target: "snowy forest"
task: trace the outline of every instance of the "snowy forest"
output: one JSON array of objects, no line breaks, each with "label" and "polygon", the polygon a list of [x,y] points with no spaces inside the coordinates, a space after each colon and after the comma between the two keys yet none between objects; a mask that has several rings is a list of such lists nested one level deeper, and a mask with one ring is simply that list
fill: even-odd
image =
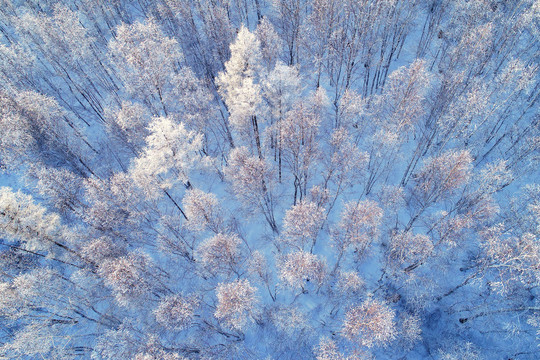
[{"label": "snowy forest", "polygon": [[0,359],[187,360],[376,360],[523,360],[540,358],[540,0],[0,0]]}]

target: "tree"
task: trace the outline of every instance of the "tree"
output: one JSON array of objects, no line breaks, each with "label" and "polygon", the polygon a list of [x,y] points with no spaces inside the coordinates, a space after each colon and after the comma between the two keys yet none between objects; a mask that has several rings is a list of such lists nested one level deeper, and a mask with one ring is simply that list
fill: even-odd
[{"label": "tree", "polygon": [[[181,360],[190,359],[295,359],[341,360],[429,356],[448,359],[538,357],[540,185],[536,184],[540,161],[539,0],[156,0],[0,0],[0,185],[0,222],[0,358]],[[480,347],[454,343],[468,333],[482,336]]]},{"label": "tree", "polygon": [[424,166],[414,175],[415,183],[416,183],[412,193],[414,201],[418,204],[419,208],[409,221],[406,230],[409,230],[421,214],[430,206],[441,199],[449,198],[460,188],[469,182],[471,176],[472,164],[473,160],[470,154],[467,150],[450,150],[438,156],[425,159]]},{"label": "tree", "polygon": [[345,313],[345,319],[343,324],[342,333],[344,337],[361,345],[370,348],[376,346],[384,346],[397,337],[397,331],[394,320],[395,314],[393,310],[383,303],[373,299],[367,299],[362,304],[352,308]]},{"label": "tree", "polygon": [[314,283],[318,291],[327,279],[327,266],[323,257],[302,251],[297,251],[286,255],[279,259],[278,267],[279,269],[279,277],[285,284],[293,289],[305,292],[307,283]]},{"label": "tree", "polygon": [[39,88],[40,92],[54,97],[64,106],[77,115],[76,123],[87,125],[103,122],[104,93],[109,92],[113,93],[118,90],[109,70],[102,60],[104,52],[102,48],[95,46],[95,38],[89,28],[83,24],[82,17],[80,13],[72,9],[66,4],[48,4],[46,11],[38,6],[28,6],[25,11],[17,11],[10,16],[10,23],[11,32],[18,37],[16,41],[21,44],[32,53],[36,54],[39,61],[38,66],[32,70],[32,87]]},{"label": "tree", "polygon": [[297,67],[287,66],[280,61],[277,61],[273,69],[263,82],[263,94],[269,110],[270,126],[266,129],[271,135],[266,135],[266,139],[270,142],[270,148],[274,150],[274,161],[278,161],[278,174],[280,183],[282,176],[282,155],[283,147],[281,135],[282,129],[281,130],[282,121],[287,115],[297,100],[298,93],[301,92],[300,77]]},{"label": "tree", "polygon": [[218,302],[214,316],[225,323],[226,325],[234,330],[241,331],[245,330],[249,323],[251,318],[257,314],[256,306],[258,302],[256,294],[257,289],[251,286],[248,279],[234,281],[230,283],[220,283],[216,290],[216,294]]},{"label": "tree", "polygon": [[229,46],[235,36],[235,26],[232,21],[230,3],[208,1],[204,0],[199,1],[165,0],[158,5],[156,11],[165,29],[180,42],[187,62],[199,76],[204,76],[209,82],[213,83],[215,77],[218,72],[223,70],[223,66],[230,56]]},{"label": "tree", "polygon": [[401,334],[400,338],[402,345],[405,349],[409,349],[413,347],[415,343],[422,339],[421,333],[422,335],[421,322],[419,315],[410,314],[406,314],[400,317],[399,331],[397,331]]},{"label": "tree", "polygon": [[158,306],[154,311],[156,321],[168,329],[179,331],[189,327],[193,320],[196,308],[199,306],[199,302],[197,298],[193,296],[188,297],[177,295],[170,295],[161,300]]},{"label": "tree", "polygon": [[230,3],[223,3],[217,4],[211,1],[201,1],[196,5],[199,18],[204,25],[201,32],[204,32],[206,39],[205,47],[203,47],[201,55],[205,57],[210,56],[210,64],[212,69],[212,73],[207,75],[212,76],[211,81],[218,71],[223,71],[224,65],[229,58],[231,51],[229,47],[233,41],[237,32],[239,26],[234,24],[231,14],[231,8]]},{"label": "tree", "polygon": [[0,127],[6,132],[14,136],[1,138],[1,151],[4,165],[14,170],[19,169],[24,162],[33,159],[51,166],[64,166],[78,174],[85,175],[92,172],[87,159],[88,151],[95,151],[79,130],[70,120],[67,113],[54,98],[32,91],[19,91],[13,94],[2,91],[0,95],[1,114]]},{"label": "tree", "polygon": [[317,360],[338,360],[345,359],[342,353],[340,353],[336,342],[328,338],[321,338],[318,345],[314,348],[314,352]]},{"label": "tree", "polygon": [[336,288],[338,292],[344,295],[356,294],[365,287],[365,281],[361,278],[357,272],[353,271],[340,271],[337,283]]},{"label": "tree", "polygon": [[370,119],[359,127],[362,132],[373,131],[373,135],[366,141],[370,157],[368,167],[369,176],[366,183],[366,194],[370,193],[372,188],[381,177],[387,176],[392,164],[398,156],[401,148],[412,134],[414,137],[425,111],[426,92],[430,87],[432,75],[428,72],[425,61],[415,60],[409,67],[401,67],[390,74],[386,85],[381,94],[372,96],[364,110],[364,115]]},{"label": "tree", "polygon": [[2,353],[10,357],[23,356],[39,356],[45,354],[50,354],[60,359],[67,359],[71,351],[63,347],[67,344],[62,344],[61,348],[57,349],[53,340],[55,337],[59,337],[59,329],[44,326],[37,324],[32,324],[18,331],[14,337],[12,342],[1,348]]},{"label": "tree", "polygon": [[109,360],[118,360],[133,357],[137,352],[138,348],[142,345],[140,340],[133,330],[129,326],[122,324],[119,328],[107,330],[98,340],[92,355],[93,358],[101,358]]},{"label": "tree", "polygon": [[[456,98],[470,87],[474,82],[470,81],[481,74],[487,64],[492,53],[493,23],[489,22],[477,26],[467,32],[459,31],[458,36],[462,38],[454,47],[450,46],[445,47],[445,51],[450,51],[450,55],[442,54],[440,68],[443,75],[433,96],[432,105],[424,123],[420,139],[402,178],[401,185],[407,184],[420,160],[435,144],[440,144],[436,141],[441,129],[441,119],[451,108]],[[444,134],[441,142],[446,143],[448,137]]]},{"label": "tree", "polygon": [[469,181],[471,175],[472,163],[473,160],[469,152],[465,150],[459,151],[451,151],[444,153],[437,157],[426,159],[424,166],[415,176],[416,186],[414,190],[417,198],[421,205],[427,206],[442,197],[447,197]]},{"label": "tree", "polygon": [[352,137],[345,128],[337,128],[332,132],[330,140],[328,156],[324,156],[321,160],[324,168],[322,188],[330,190],[332,196],[328,213],[332,210],[339,196],[351,188],[363,179],[370,158],[368,154],[360,150],[354,143]]},{"label": "tree", "polygon": [[185,219],[175,213],[171,214],[162,214],[157,221],[157,230],[159,234],[156,240],[159,251],[168,258],[176,262],[180,261],[179,265],[187,267],[184,274],[191,274],[195,269],[195,254],[197,246],[200,242],[199,233],[188,230],[185,226]]},{"label": "tree", "polygon": [[320,86],[321,79],[323,68],[327,63],[328,59],[328,53],[330,49],[329,43],[331,38],[335,33],[342,20],[341,12],[346,5],[344,1],[336,0],[317,0],[312,2],[312,8],[310,13],[307,17],[301,29],[301,49],[306,51],[309,59],[316,70],[316,87]]},{"label": "tree", "polygon": [[85,204],[87,204],[81,216],[88,225],[97,230],[113,236],[114,238],[118,238],[134,240],[137,236],[130,236],[140,231],[145,223],[145,219],[150,213],[140,206],[141,200],[145,198],[141,193],[129,174],[122,172],[112,174],[109,178],[101,179],[92,177],[85,179],[84,183],[85,191]]},{"label": "tree", "polygon": [[30,83],[33,74],[32,67],[35,66],[35,56],[21,45],[13,44],[9,46],[2,44],[0,47],[0,82],[7,88],[14,86],[17,84],[23,84]]},{"label": "tree", "polygon": [[284,119],[278,123],[280,131],[280,136],[279,141],[282,147],[282,154],[285,167],[291,172],[294,182],[294,204],[297,200],[301,200],[307,195],[308,183],[312,175],[314,165],[319,156],[319,147],[318,142],[319,128],[322,122],[327,104],[327,98],[324,89],[320,88],[306,99],[302,99],[298,101]]},{"label": "tree", "polygon": [[321,337],[318,344],[312,349],[316,357],[316,360],[346,360],[363,359],[370,360],[374,359],[373,355],[366,351],[362,349],[354,349],[350,355],[346,355],[340,351],[338,344],[336,341],[327,337]]},{"label": "tree", "polygon": [[159,344],[157,339],[152,337],[145,346],[145,349],[141,352],[137,353],[133,359],[136,360],[186,360],[186,358],[182,356],[177,352],[167,351],[167,349],[164,349],[163,345]]},{"label": "tree", "polygon": [[54,213],[49,213],[45,208],[38,204],[36,204],[31,196],[24,194],[21,191],[15,192],[10,188],[6,187],[0,187],[0,231],[3,236],[15,242],[20,242],[20,247],[24,250],[35,252],[40,252],[55,253],[61,249],[75,255],[77,253],[61,242],[65,230],[61,224],[59,215]]},{"label": "tree", "polygon": [[220,274],[228,275],[232,273],[239,275],[239,267],[245,258],[241,244],[242,244],[240,238],[234,234],[223,234],[219,233],[205,241],[198,247],[197,251],[201,264],[205,270],[214,275],[214,276]]},{"label": "tree", "polygon": [[273,310],[270,316],[273,324],[275,325],[279,332],[286,334],[288,336],[292,336],[296,333],[303,330],[308,326],[307,321],[303,312],[299,308],[292,306],[287,307],[279,307]]},{"label": "tree", "polygon": [[396,215],[400,208],[404,207],[405,201],[405,192],[403,188],[399,186],[385,185],[380,188],[377,195],[379,202],[387,215]]},{"label": "tree", "polygon": [[37,180],[37,188],[40,193],[47,197],[50,203],[62,214],[67,214],[78,211],[82,204],[82,194],[81,189],[83,185],[83,178],[66,169],[50,167],[40,167],[31,172],[31,176]]},{"label": "tree", "polygon": [[112,136],[119,141],[130,150],[131,156],[140,154],[145,144],[145,138],[150,135],[148,127],[151,117],[146,108],[139,103],[135,103],[123,101],[119,108],[113,107],[106,112],[107,124],[107,129]]},{"label": "tree", "polygon": [[238,147],[230,151],[228,164],[224,171],[225,176],[231,183],[233,191],[245,207],[249,209],[256,209],[262,213],[273,232],[278,233],[278,228],[274,216],[274,200],[272,192],[274,175],[271,169],[264,160],[254,156],[250,156],[248,149],[244,147]]},{"label": "tree", "polygon": [[365,256],[371,243],[379,237],[379,226],[383,216],[383,212],[376,202],[368,200],[362,201],[352,201],[345,203],[341,215],[340,221],[332,232],[332,240],[338,250],[339,255],[337,264],[348,249],[353,248],[359,257]]},{"label": "tree", "polygon": [[267,17],[263,17],[259,23],[258,22],[257,28],[255,33],[261,45],[262,60],[265,64],[268,72],[276,65],[282,51],[284,45],[282,40],[277,33],[273,25]]},{"label": "tree", "polygon": [[[8,357],[22,357],[49,356],[60,359],[67,359],[74,356],[89,356],[88,339],[92,337],[91,333],[97,328],[109,327],[117,325],[115,317],[101,313],[93,307],[97,305],[96,299],[92,302],[88,301],[90,297],[98,295],[85,288],[78,286],[74,281],[58,271],[50,267],[37,267],[11,279],[9,284],[1,283],[0,287],[3,291],[0,303],[0,313],[5,324],[16,328],[8,341],[4,342],[0,348],[0,355]],[[76,333],[80,335],[73,338],[66,338],[65,333]]]},{"label": "tree", "polygon": [[228,144],[231,148],[234,144],[227,119],[223,115],[219,106],[219,100],[212,91],[208,88],[209,84],[199,79],[193,71],[188,67],[184,67],[172,78],[172,88],[166,99],[168,105],[174,112],[176,116],[180,117],[189,130],[193,130],[204,135],[204,144],[203,149],[208,155],[215,156],[223,156]]},{"label": "tree", "polygon": [[154,19],[148,19],[144,22],[136,22],[130,25],[122,24],[116,30],[116,37],[109,44],[110,54],[118,69],[118,73],[124,82],[127,91],[145,102],[155,116],[168,115],[168,109],[165,100],[165,95],[170,91],[171,81],[174,74],[182,60],[182,54],[176,40],[165,36]]},{"label": "tree", "polygon": [[433,244],[429,236],[422,234],[414,234],[410,231],[406,232],[400,232],[392,235],[389,248],[389,260],[397,262],[398,266],[409,264],[409,265],[418,263],[430,256],[433,250]]},{"label": "tree", "polygon": [[155,282],[156,278],[153,261],[148,255],[142,252],[133,252],[125,256],[107,259],[99,268],[99,274],[105,279],[105,284],[113,289],[117,301],[121,306],[128,307],[132,307],[144,303],[144,299],[151,297],[152,290],[160,288]]},{"label": "tree", "polygon": [[189,189],[186,193],[182,201],[182,205],[188,220],[185,225],[190,230],[200,231],[209,230],[217,234],[222,230],[224,221],[222,215],[221,215],[223,211],[216,196],[211,193],[207,193],[198,189]]},{"label": "tree", "polygon": [[168,117],[156,117],[150,124],[150,134],[146,139],[146,145],[139,157],[134,159],[131,170],[131,174],[137,185],[142,188],[146,196],[150,198],[158,197],[160,190],[170,190],[178,180],[185,184],[189,185],[189,174],[194,168],[202,166],[204,157],[199,153],[203,145],[202,135],[186,129],[183,123],[178,123]]},{"label": "tree", "polygon": [[463,360],[467,359],[476,360],[480,360],[481,356],[477,348],[474,344],[470,342],[466,342],[461,344],[452,346],[444,349],[439,349],[440,360]]},{"label": "tree", "polygon": [[278,33],[286,44],[287,52],[287,56],[286,60],[288,65],[293,65],[299,61],[299,44],[301,27],[308,9],[308,2],[304,0],[277,0],[272,2],[274,14],[274,23]]},{"label": "tree", "polygon": [[286,211],[283,223],[284,231],[282,237],[282,241],[300,250],[302,250],[308,243],[312,251],[316,241],[317,237],[325,219],[325,210],[312,202],[306,201],[301,201],[290,209]]},{"label": "tree", "polygon": [[497,277],[490,282],[493,288],[501,293],[505,293],[514,282],[518,282],[527,287],[536,287],[540,280],[540,246],[537,238],[534,234],[528,233],[524,233],[520,237],[510,236],[504,236],[505,229],[503,224],[497,224],[496,226],[489,228],[482,233],[482,240],[481,244],[484,256],[481,261],[481,268],[485,271],[493,271]]},{"label": "tree", "polygon": [[225,65],[225,72],[221,72],[216,80],[220,93],[224,99],[230,113],[229,117],[229,121],[235,130],[239,133],[241,137],[251,145],[255,142],[256,150],[259,158],[263,158],[259,126],[262,103],[260,79],[262,75],[262,55],[260,49],[260,43],[255,34],[251,33],[248,29],[242,26],[238,33],[237,39],[231,45],[231,58]]},{"label": "tree", "polygon": [[110,237],[104,236],[91,240],[82,246],[82,253],[83,257],[87,259],[98,266],[100,266],[104,262],[108,260],[113,260],[124,255],[125,255],[125,249],[123,245],[113,241]]},{"label": "tree", "polygon": [[407,67],[400,67],[389,75],[388,80],[381,95],[373,96],[372,113],[374,117],[386,131],[407,136],[414,128],[425,112],[423,104],[426,97],[426,93],[429,89],[432,76],[428,71],[425,61],[419,60],[415,60],[412,64]]},{"label": "tree", "polygon": [[362,97],[359,93],[351,89],[347,89],[342,96],[336,109],[335,124],[336,129],[342,128],[352,132],[356,128],[362,128],[366,126],[361,122],[361,118],[366,109],[366,99]]}]

